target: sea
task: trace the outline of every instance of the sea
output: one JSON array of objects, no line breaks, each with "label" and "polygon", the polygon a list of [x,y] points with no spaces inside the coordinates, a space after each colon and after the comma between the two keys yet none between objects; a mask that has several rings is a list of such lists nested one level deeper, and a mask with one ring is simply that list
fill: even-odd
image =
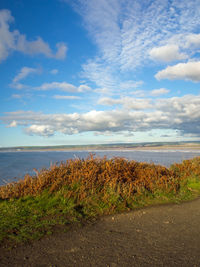
[{"label": "sea", "polygon": [[79,151],[48,151],[26,152],[22,151],[0,152],[0,186],[5,184],[9,182],[17,181],[23,178],[25,174],[35,175],[34,168],[40,170],[44,168],[50,168],[50,166],[54,164],[58,164],[67,160],[68,159],[84,159],[88,157],[90,153],[93,153],[95,157],[102,157],[106,156],[107,158],[120,157],[141,162],[146,162],[150,163],[159,164],[168,167],[174,163],[179,163],[186,159],[190,159],[195,157],[200,156],[200,150],[157,150],[101,150],[93,151],[95,150]]}]

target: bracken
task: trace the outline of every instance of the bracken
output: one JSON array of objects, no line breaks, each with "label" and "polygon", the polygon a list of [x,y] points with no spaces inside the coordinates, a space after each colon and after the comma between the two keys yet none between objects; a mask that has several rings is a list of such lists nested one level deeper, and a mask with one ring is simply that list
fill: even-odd
[{"label": "bracken", "polygon": [[58,165],[53,165],[48,169],[44,169],[40,171],[35,170],[36,174],[35,176],[25,175],[24,179],[0,187],[0,199],[18,198],[30,195],[35,196],[47,189],[51,193],[59,190],[63,187],[68,188],[66,197],[76,196],[79,200],[86,198],[90,194],[102,194],[106,196],[109,188],[123,197],[124,195],[129,196],[134,196],[135,193],[140,194],[145,190],[152,193],[160,189],[169,192],[177,192],[179,189],[181,181],[192,174],[200,177],[200,156],[191,160],[186,160],[179,164],[175,164],[168,168],[158,165],[145,163],[141,163],[134,161],[129,161],[123,158],[115,158],[111,159],[95,157],[94,153],[90,155],[87,159],[68,160]]}]

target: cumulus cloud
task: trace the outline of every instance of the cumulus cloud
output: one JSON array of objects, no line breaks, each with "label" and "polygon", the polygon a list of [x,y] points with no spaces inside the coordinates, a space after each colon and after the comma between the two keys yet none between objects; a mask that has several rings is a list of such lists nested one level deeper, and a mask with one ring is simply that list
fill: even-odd
[{"label": "cumulus cloud", "polygon": [[180,54],[178,45],[172,44],[171,45],[167,45],[159,47],[154,47],[156,48],[151,49],[149,53],[151,58],[155,60],[167,62],[173,61],[186,59],[188,56],[183,53],[181,53]]},{"label": "cumulus cloud", "polygon": [[0,62],[8,57],[10,53],[14,51],[18,51],[27,54],[31,55],[42,54],[47,57],[51,58],[60,59],[64,59],[66,56],[67,48],[66,44],[62,43],[56,43],[57,51],[54,53],[49,46],[49,44],[44,41],[41,37],[37,37],[36,40],[32,41],[28,41],[26,37],[26,35],[22,34],[17,30],[11,31],[10,30],[9,26],[14,20],[9,10],[3,9],[4,10],[0,10]]},{"label": "cumulus cloud", "polygon": [[[187,31],[187,32],[180,31],[179,33],[175,33],[168,39],[164,39],[164,40],[160,42],[160,46],[153,47],[154,50],[154,47],[156,51],[157,47],[159,49],[163,47],[168,47],[173,46],[178,48],[178,55],[180,54],[184,57],[185,55],[185,58],[192,58],[195,53],[199,53],[198,52],[200,45],[200,34],[192,33]],[[179,59],[182,60],[182,58]],[[194,30],[195,32],[195,27]]]},{"label": "cumulus cloud", "polygon": [[180,63],[173,66],[169,66],[165,69],[158,72],[155,76],[156,79],[159,80],[163,79],[178,80],[178,79],[185,80],[190,80],[194,82],[199,82],[200,80],[200,61],[198,61],[194,62]]},{"label": "cumulus cloud", "polygon": [[25,129],[25,132],[29,135],[38,135],[48,137],[54,135],[54,131],[51,126],[47,125],[31,125],[31,126]]},{"label": "cumulus cloud", "polygon": [[62,114],[45,114],[37,112],[25,111],[7,112],[4,116],[0,118],[4,123],[11,127],[19,125],[25,127],[26,134],[33,135],[50,136],[58,132],[68,135],[78,133],[89,132],[100,133],[104,133],[108,132],[113,133],[118,133],[122,131],[133,133],[139,131],[147,131],[155,129],[173,130],[177,130],[183,134],[200,135],[200,114],[199,110],[200,104],[200,95],[187,95],[182,97],[176,97],[164,99],[154,102],[150,99],[152,108],[149,110],[138,109],[140,110],[122,108],[123,109],[117,109],[102,111],[93,110],[89,112],[78,114],[80,113]]},{"label": "cumulus cloud", "polygon": [[200,114],[200,95],[194,96],[196,95],[184,95],[186,96],[179,97],[175,97],[164,99],[160,99],[156,104],[156,108],[165,112],[168,112],[176,114],[178,113],[179,115],[181,114],[188,117],[188,120],[191,115],[191,119],[198,118]]}]

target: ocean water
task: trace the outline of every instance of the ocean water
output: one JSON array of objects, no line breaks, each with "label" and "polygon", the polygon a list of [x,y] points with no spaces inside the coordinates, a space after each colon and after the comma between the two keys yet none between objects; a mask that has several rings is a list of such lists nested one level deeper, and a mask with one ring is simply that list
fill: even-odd
[{"label": "ocean water", "polygon": [[158,164],[168,167],[172,164],[176,162],[180,162],[185,159],[193,158],[200,155],[200,151],[187,151],[165,150],[156,150],[138,151],[122,150],[116,151],[108,150],[101,151],[66,151],[30,152],[0,152],[0,186],[8,182],[16,181],[23,177],[27,173],[31,174],[35,174],[33,170],[35,168],[39,170],[43,168],[49,168],[53,164],[57,163],[58,165],[61,161],[65,161],[68,159],[72,159],[79,158],[81,159],[89,157],[89,153],[95,153],[95,155],[100,157],[107,156],[107,158],[117,157],[121,157],[125,158],[129,160],[134,160],[142,162],[146,162]]}]

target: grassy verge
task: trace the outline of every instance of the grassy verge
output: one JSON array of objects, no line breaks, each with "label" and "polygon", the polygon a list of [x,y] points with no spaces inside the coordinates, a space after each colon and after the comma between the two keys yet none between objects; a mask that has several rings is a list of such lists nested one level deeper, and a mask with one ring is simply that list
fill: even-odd
[{"label": "grassy verge", "polygon": [[168,169],[164,167],[151,164],[141,163],[117,158],[109,160],[105,158],[101,159],[97,159],[92,156],[86,160],[80,160],[68,161],[58,166],[53,166],[48,170],[43,170],[33,177],[27,176],[22,180],[17,183],[9,184],[0,188],[0,243],[6,243],[13,244],[40,238],[47,234],[51,234],[55,225],[63,225],[67,230],[73,224],[103,215],[116,213],[131,210],[150,205],[168,203],[176,203],[193,199],[200,195],[200,158],[185,161],[180,164],[174,164]]}]

